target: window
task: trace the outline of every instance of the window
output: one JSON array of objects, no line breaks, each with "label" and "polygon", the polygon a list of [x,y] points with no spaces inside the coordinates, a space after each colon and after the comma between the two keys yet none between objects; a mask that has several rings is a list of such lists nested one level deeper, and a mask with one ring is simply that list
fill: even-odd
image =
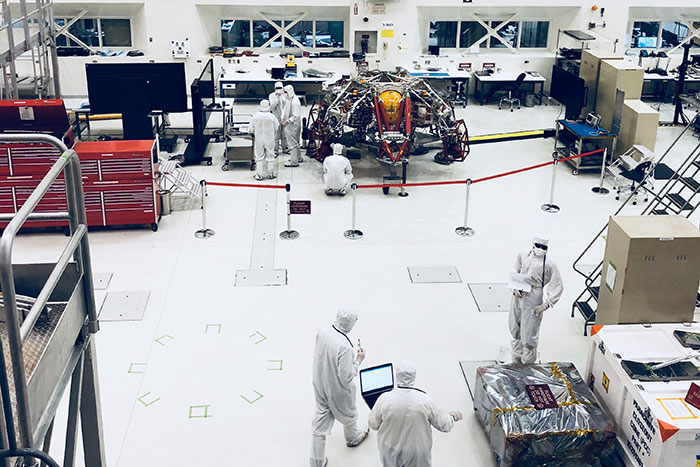
[{"label": "window", "polygon": [[457,30],[458,22],[454,21],[435,21],[430,23],[429,46],[438,46],[442,48],[457,48]]},{"label": "window", "polygon": [[[263,20],[257,21],[253,21],[253,47],[261,47],[277,34],[278,34],[278,30],[271,24]],[[282,36],[280,35],[266,47],[277,48],[282,48]],[[278,20],[273,22],[281,27],[282,22]]]},{"label": "window", "polygon": [[[517,43],[519,27],[519,22],[511,22],[501,28],[496,32],[501,38],[513,48],[517,48]],[[505,44],[492,35],[490,45],[491,48],[506,48]],[[495,21],[491,23],[491,27],[495,29],[503,23],[499,21]]]},{"label": "window", "polygon": [[546,48],[547,44],[549,28],[549,22],[545,21],[521,21],[520,44],[520,48]]},{"label": "window", "polygon": [[[89,47],[132,47],[130,19],[104,18],[81,18],[71,25],[67,31],[73,35]],[[56,37],[56,46],[80,46],[77,42],[67,37],[69,36],[62,34]],[[54,18],[57,30],[61,28],[73,20],[69,18]]]},{"label": "window", "polygon": [[634,22],[632,32],[632,37],[630,47],[633,48],[657,48],[658,44],[659,28],[659,22]]},{"label": "window", "polygon": [[344,21],[316,21],[315,26],[316,26],[315,35],[315,46],[318,48],[342,48],[344,44]]},{"label": "window", "polygon": [[681,22],[663,22],[661,31],[661,48],[672,48],[680,44],[688,35],[689,30],[687,26]]},{"label": "window", "polygon": [[80,19],[68,28],[70,33],[71,33],[87,45],[93,47],[99,47],[100,45],[98,26],[97,27],[98,20],[89,18],[87,19]]},{"label": "window", "polygon": [[[299,21],[290,28],[288,30],[288,35],[306,47],[313,48],[313,21]],[[289,37],[285,37],[285,47],[298,48],[297,44],[292,41]],[[285,21],[285,26],[287,26],[293,22],[291,21]]]},{"label": "window", "polygon": [[222,47],[227,48],[250,47],[251,43],[250,28],[250,20],[221,20],[221,27]]},{"label": "window", "polygon": [[126,19],[100,19],[100,26],[102,42],[102,46],[119,47],[129,47],[132,45],[131,38],[130,20]]},{"label": "window", "polygon": [[460,25],[460,41],[459,48],[470,48],[487,34],[486,28],[478,22],[474,21],[463,21]]},{"label": "window", "polygon": [[[241,20],[221,19],[221,40],[223,48],[242,48],[261,47],[277,34],[281,34],[266,47],[270,48],[287,49],[298,48],[297,44],[293,42],[292,38],[307,48],[344,48],[345,25],[344,21],[298,21],[286,31],[282,33],[270,23],[265,20],[255,20],[245,19]],[[277,20],[273,22],[282,29],[292,24],[295,20]]]}]

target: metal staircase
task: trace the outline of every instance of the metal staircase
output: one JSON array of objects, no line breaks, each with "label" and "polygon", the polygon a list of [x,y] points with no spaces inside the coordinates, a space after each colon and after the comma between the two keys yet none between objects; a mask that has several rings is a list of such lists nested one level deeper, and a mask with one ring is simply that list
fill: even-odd
[{"label": "metal staircase", "polygon": [[[661,189],[648,192],[651,198],[649,202],[640,215],[681,215],[687,218],[691,216],[700,205],[700,143],[698,143],[672,176],[668,180]],[[608,224],[605,225],[574,262],[573,269],[585,278],[585,288],[573,303],[571,317],[573,318],[577,309],[584,319],[584,335],[587,335],[588,327],[592,325],[595,321],[603,264],[602,258],[604,250]],[[696,115],[695,119],[690,122],[656,162],[656,167],[662,165],[664,160],[700,116]],[[592,270],[586,271],[583,266],[585,262],[584,258],[593,256],[601,260]],[[618,215],[635,196],[636,191],[620,206],[614,215]],[[637,186],[636,190],[642,190],[646,179]],[[654,177],[654,170],[650,170],[646,177]]]},{"label": "metal staircase", "polygon": [[199,206],[203,203],[203,196],[204,192],[201,183],[191,173],[186,170],[175,160],[161,160],[159,162],[158,171],[160,179],[159,182],[161,189],[168,190],[174,195],[180,194],[186,196]]}]

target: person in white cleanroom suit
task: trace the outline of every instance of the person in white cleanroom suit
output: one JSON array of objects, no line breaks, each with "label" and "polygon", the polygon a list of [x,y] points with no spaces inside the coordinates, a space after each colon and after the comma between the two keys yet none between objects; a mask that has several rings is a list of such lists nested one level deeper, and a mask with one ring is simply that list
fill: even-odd
[{"label": "person in white cleanroom suit", "polygon": [[323,162],[324,179],[326,188],[326,194],[329,195],[335,194],[346,195],[346,189],[353,177],[351,164],[347,158],[343,154],[343,145],[336,143],[333,147],[333,155],[326,157]]},{"label": "person in white cleanroom suit", "polygon": [[270,110],[270,104],[268,100],[261,100],[259,111],[253,115],[249,128],[249,133],[254,135],[254,150],[256,165],[256,173],[253,177],[257,180],[262,180],[265,178],[276,178],[273,166],[275,158],[275,136],[279,129],[279,123]]},{"label": "person in white cleanroom suit", "polygon": [[280,128],[276,135],[276,150],[278,154],[284,147],[284,133],[281,124],[282,114],[286,104],[286,96],[283,89],[283,82],[277,81],[274,86],[274,92],[269,94],[270,105],[272,114],[275,116],[280,124]]},{"label": "person in white cleanroom suit", "polygon": [[563,290],[562,277],[556,264],[547,257],[548,245],[548,239],[543,236],[533,238],[533,248],[528,252],[522,252],[518,254],[514,272],[525,275],[525,282],[531,286],[530,292],[514,290],[509,319],[509,327],[512,338],[511,344],[513,361],[517,363],[532,363],[536,362],[540,327],[544,311],[554,306],[562,296]]},{"label": "person in white cleanroom suit", "polygon": [[325,455],[326,436],[330,434],[335,419],[343,424],[347,447],[355,447],[365,440],[369,432],[369,427],[363,430],[357,428],[358,415],[356,408],[356,378],[359,366],[365,357],[364,350],[358,347],[356,355],[353,344],[348,336],[358,319],[357,310],[342,308],[337,311],[336,324],[322,327],[317,333],[313,367],[313,383],[316,405],[316,411],[312,421],[313,439],[310,460],[311,467],[325,467],[328,461]]},{"label": "person in white cleanroom suit", "polygon": [[300,149],[301,127],[301,104],[299,99],[296,95],[292,85],[288,85],[283,88],[286,95],[286,103],[282,114],[282,118],[281,122],[284,129],[284,133],[290,153],[289,161],[284,163],[286,167],[296,167],[302,161]]},{"label": "person in white cleanroom suit", "polygon": [[432,427],[442,432],[449,432],[453,427],[455,422],[463,419],[461,411],[446,413],[439,408],[431,396],[414,386],[416,375],[416,368],[411,362],[399,363],[396,372],[397,386],[391,391],[381,394],[369,415],[369,426],[378,432],[378,446],[383,467],[431,467]]}]

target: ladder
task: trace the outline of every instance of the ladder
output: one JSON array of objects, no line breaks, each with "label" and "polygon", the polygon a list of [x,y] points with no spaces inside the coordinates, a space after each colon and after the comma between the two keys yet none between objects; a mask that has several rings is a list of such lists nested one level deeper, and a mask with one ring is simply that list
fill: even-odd
[{"label": "ladder", "polygon": [[[648,192],[652,198],[640,215],[681,215],[689,218],[700,205],[700,143],[698,143],[661,189]],[[573,266],[574,270],[585,278],[585,288],[573,302],[571,316],[573,318],[577,309],[584,319],[584,335],[587,335],[588,327],[594,324],[595,320],[603,267],[603,261],[599,260],[598,264],[591,270],[587,271],[582,267],[584,258],[593,255],[601,259],[600,250],[604,248],[608,223],[603,227],[574,262]],[[696,115],[667,149],[656,163],[655,167],[664,166],[663,161],[700,116]],[[648,178],[654,176],[655,170],[650,170],[644,180],[640,183],[632,194],[613,215],[618,215],[644,186]]]},{"label": "ladder", "polygon": [[174,195],[180,194],[187,197],[199,206],[203,203],[203,195],[204,191],[200,182],[189,172],[183,168],[177,160],[166,160],[160,159],[158,168],[159,180],[159,184],[162,190],[168,190]]}]

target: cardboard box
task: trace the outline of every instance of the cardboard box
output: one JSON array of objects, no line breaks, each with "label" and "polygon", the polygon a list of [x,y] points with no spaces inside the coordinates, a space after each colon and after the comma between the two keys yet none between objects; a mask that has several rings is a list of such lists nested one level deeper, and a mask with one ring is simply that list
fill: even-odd
[{"label": "cardboard box", "polygon": [[651,151],[655,151],[656,140],[658,129],[659,113],[648,105],[640,100],[625,100],[623,110],[621,130],[618,140],[617,149],[617,154],[622,154],[636,144],[642,145]]},{"label": "cardboard box", "polygon": [[670,323],[693,322],[695,303],[700,283],[700,230],[683,216],[661,216],[617,216],[610,219],[599,295],[596,324]]},{"label": "cardboard box", "polygon": [[615,109],[616,95],[616,90],[619,89],[625,93],[625,100],[636,99],[641,99],[644,72],[642,68],[626,60],[602,60],[600,67],[600,75],[598,85],[596,108],[597,113],[601,116],[601,126],[606,129],[610,130]]},{"label": "cardboard box", "polygon": [[600,65],[603,60],[620,60],[624,59],[624,55],[602,50],[583,50],[582,55],[579,76],[585,80],[587,90],[587,101],[582,113],[583,117],[589,113],[596,110],[596,104],[598,87],[598,83],[600,71]]}]

